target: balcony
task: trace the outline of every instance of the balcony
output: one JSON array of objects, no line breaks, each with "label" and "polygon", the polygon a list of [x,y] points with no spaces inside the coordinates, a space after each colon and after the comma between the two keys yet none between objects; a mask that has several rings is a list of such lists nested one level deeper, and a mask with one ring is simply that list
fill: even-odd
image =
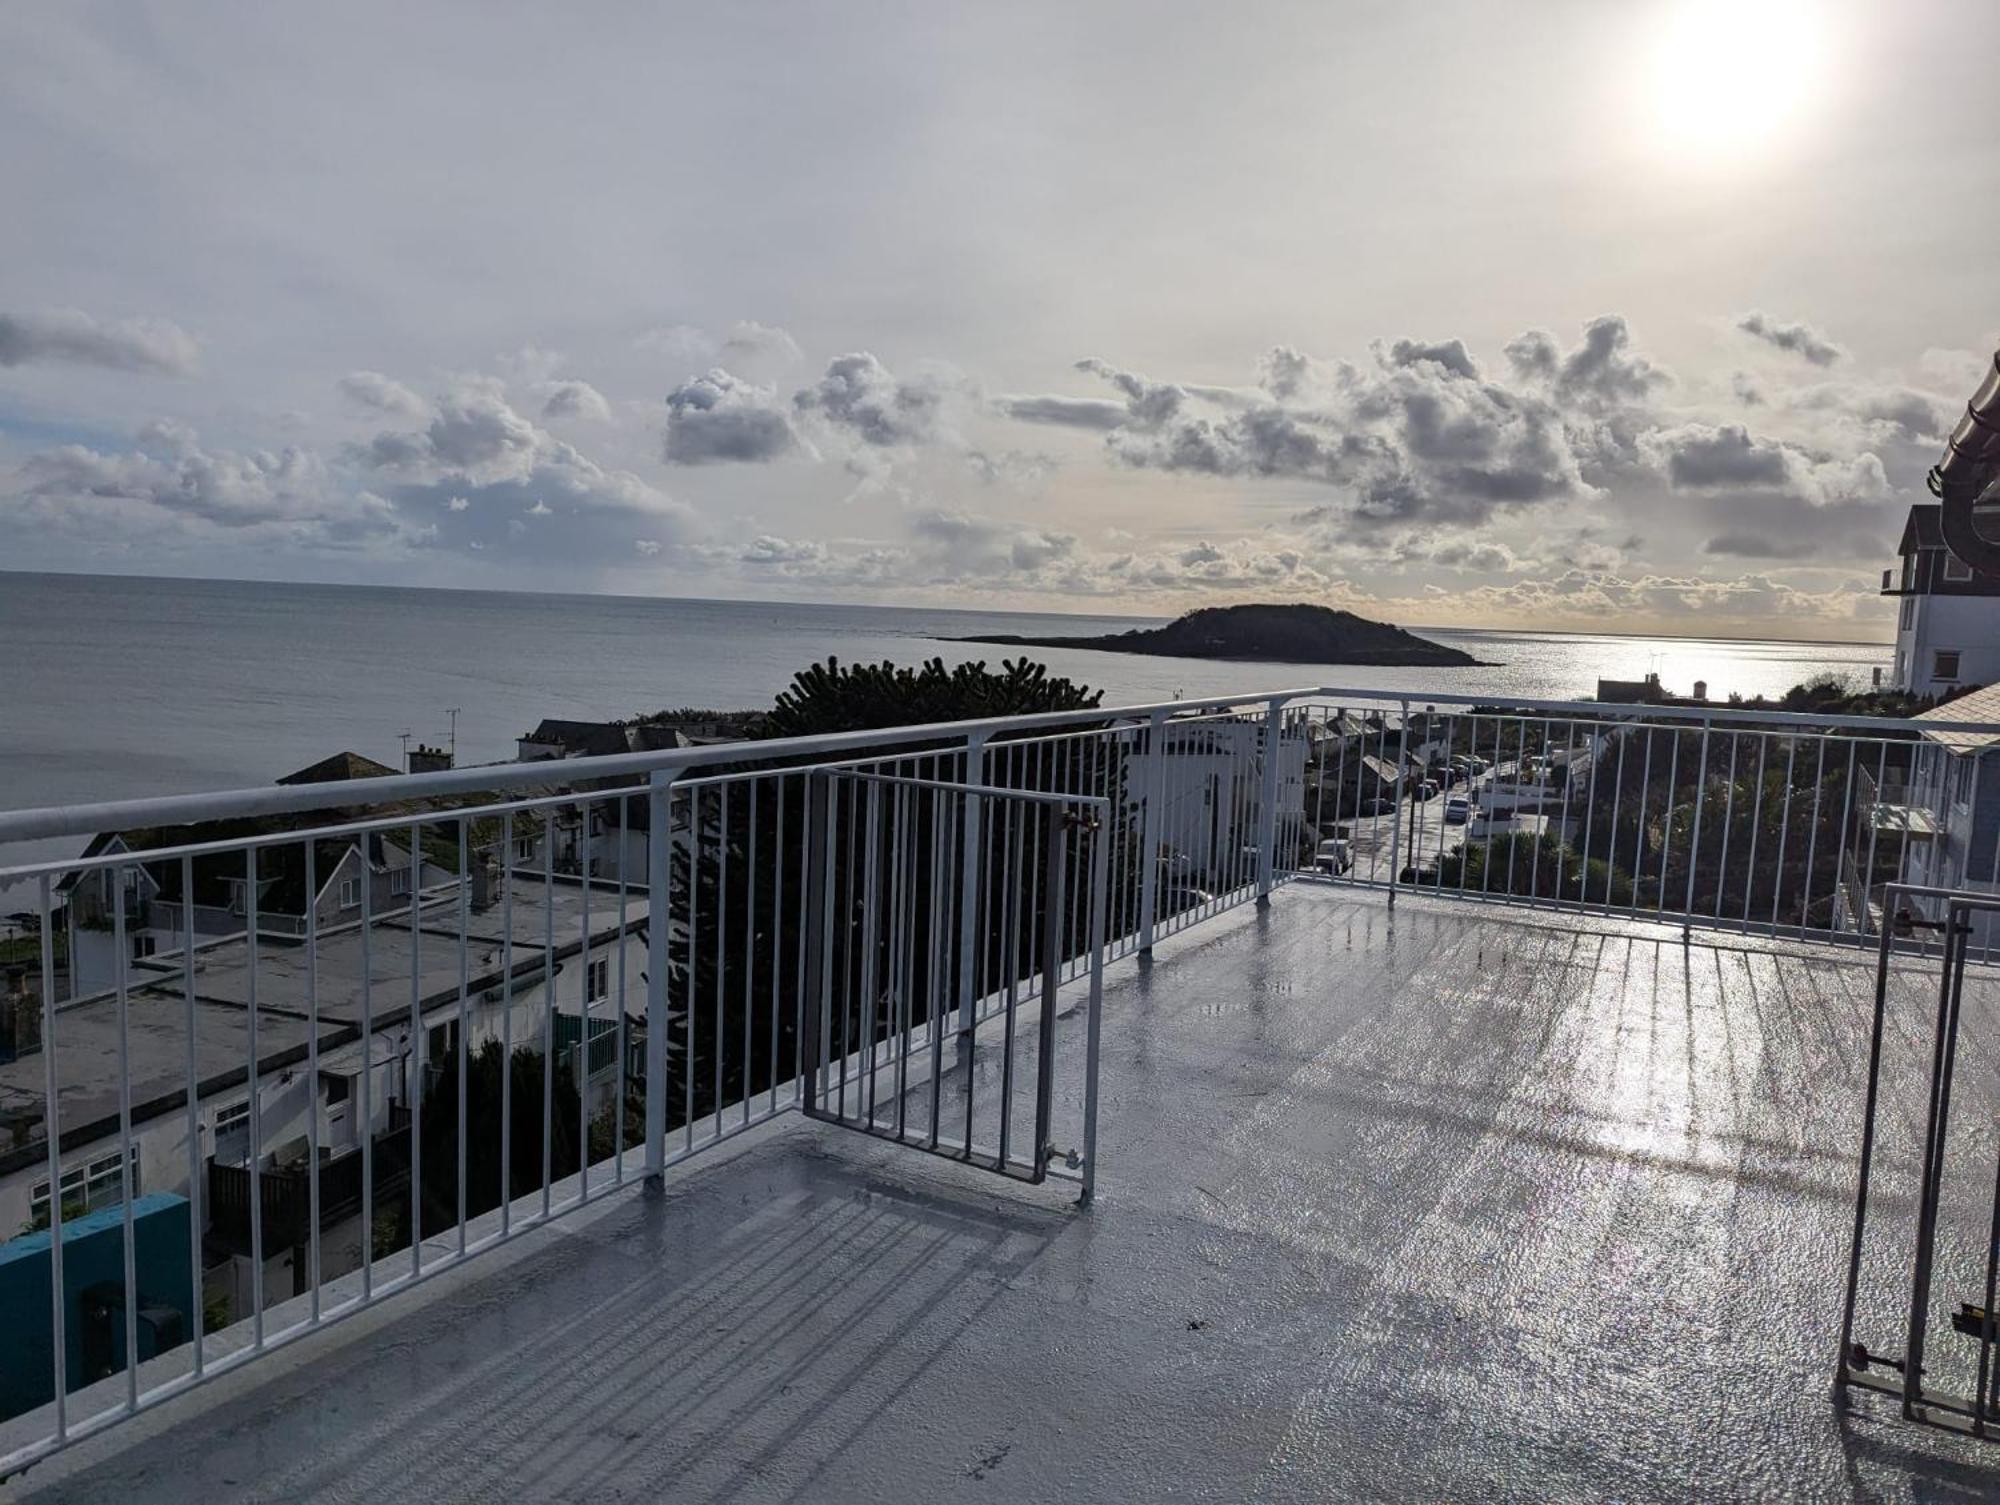
[{"label": "balcony", "polygon": [[[1833,931],[1827,918],[1858,820],[1834,798],[1909,743],[1866,729],[1571,707],[1567,726],[1478,712],[1486,776],[1504,784],[1535,757],[1572,770],[1538,820],[1580,852],[1623,851],[1626,835],[1683,831],[1710,866],[1664,842],[1613,873],[1523,852],[1514,872],[1440,822],[1443,795],[1366,817],[1340,807],[1353,745],[1303,700],[1268,718],[1205,708],[1096,724],[1059,755],[1057,732],[934,768],[781,777],[799,798],[758,802],[758,773],[682,774],[683,861],[665,863],[673,925],[646,929],[696,1007],[642,986],[615,1062],[648,1119],[472,1211],[205,1336],[199,1386],[185,1344],[69,1388],[66,1437],[14,1483],[23,1500],[620,1497],[706,1499],[1981,1496],[2000,1479],[1989,1447],[1899,1420],[1888,1402],[1830,1400],[1869,1060],[1876,962],[1888,958],[1877,1216],[1910,1207],[1940,973],[1934,940]],[[1997,1138],[1990,1014],[2000,994],[1980,952],[1969,967],[1952,1162],[1987,1191],[1946,1205],[1938,1300],[1978,1296]],[[367,976],[387,995],[535,933],[541,915],[497,915],[469,954],[440,908],[432,962],[372,950]],[[1893,1238],[1864,1261],[1856,1329],[1878,1345],[1909,1298]],[[516,1076],[510,1164],[545,1153],[538,1077]],[[1212,812],[1184,820],[1186,884],[1149,857],[1147,810]],[[1201,733],[1195,796],[1179,789],[1171,752],[1183,716],[1252,729]],[[1336,881],[1307,872],[1317,830],[1350,829],[1356,864]],[[1624,770],[1612,847],[1564,828],[1611,810],[1583,789]],[[764,919],[803,906],[800,954],[707,966],[783,936]],[[773,832],[782,809],[801,858],[736,889],[722,862],[796,850]],[[792,1052],[762,1050],[772,1000],[799,1008]],[[0,1446],[32,1446],[52,1421],[47,1407],[0,1425]],[[1693,783],[1639,777],[1649,755],[1698,759]],[[360,936],[318,938],[320,970],[337,974]],[[1937,1341],[1936,1372],[1964,1370],[1977,1344]],[[409,1142],[434,1159],[440,1098]],[[1216,746],[1244,759],[1215,800]],[[1397,710],[1355,735],[1394,740]]]}]

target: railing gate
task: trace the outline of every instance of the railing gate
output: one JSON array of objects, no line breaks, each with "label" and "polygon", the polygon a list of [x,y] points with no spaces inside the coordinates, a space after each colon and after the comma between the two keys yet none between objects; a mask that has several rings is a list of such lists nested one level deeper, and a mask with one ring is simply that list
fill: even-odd
[{"label": "railing gate", "polygon": [[[1054,1173],[1079,1179],[1090,1194],[1108,868],[1105,800],[839,769],[813,775],[807,865],[806,984],[801,1002],[803,1109],[808,1116],[1034,1184]],[[1058,992],[1065,965],[1076,958],[1089,991],[1080,1074],[1060,1072]],[[958,1004],[966,982],[975,1004],[968,1023]]]}]

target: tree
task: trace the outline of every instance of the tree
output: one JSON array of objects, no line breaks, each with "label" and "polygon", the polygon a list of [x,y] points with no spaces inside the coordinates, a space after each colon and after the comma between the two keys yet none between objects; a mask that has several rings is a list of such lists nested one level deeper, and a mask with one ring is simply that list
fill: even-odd
[{"label": "tree", "polygon": [[[828,1024],[836,1052],[926,1023],[932,1010],[949,1009],[964,979],[956,937],[968,898],[957,867],[964,806],[950,790],[821,780],[746,760],[680,797],[671,852],[666,1101],[670,1129],[795,1076],[808,903],[806,858],[812,821],[826,819],[830,851],[877,855],[839,870],[827,905],[835,1012]],[[982,661],[949,668],[935,657],[914,670],[886,663],[844,667],[832,658],[798,672],[758,733],[769,739],[986,718],[1094,709],[1102,695],[1022,658],[990,671]],[[1040,805],[988,837],[977,892],[983,899],[976,992],[1035,970],[1050,921],[1063,924],[1067,955],[1079,950],[1088,920],[1087,888],[1072,881],[1061,914],[1052,914],[1037,862],[1018,862],[1060,815]],[[1126,746],[1114,738],[1076,736],[1058,759],[996,741],[978,778],[1005,789],[1122,790]],[[940,743],[883,750],[887,769],[947,783],[966,780],[964,758]],[[731,781],[727,775],[756,770],[764,777]],[[1118,864],[1136,883],[1137,863]],[[898,891],[896,873],[915,886]]]},{"label": "tree", "polygon": [[1024,659],[1003,662],[998,673],[988,671],[983,660],[947,669],[941,658],[932,658],[918,669],[900,668],[888,661],[843,668],[833,656],[796,673],[790,687],[779,694],[760,735],[776,738],[1096,708],[1103,696],[1065,678],[1050,676],[1044,665]]}]

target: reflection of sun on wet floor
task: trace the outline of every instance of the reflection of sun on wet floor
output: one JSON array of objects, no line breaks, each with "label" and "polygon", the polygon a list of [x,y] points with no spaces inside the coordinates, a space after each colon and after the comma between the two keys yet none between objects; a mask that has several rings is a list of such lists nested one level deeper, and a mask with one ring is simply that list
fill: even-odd
[{"label": "reflection of sun on wet floor", "polygon": [[[359,1339],[260,1367],[256,1382],[24,1491],[23,1499],[221,1500],[266,1497],[865,1499],[1982,1498],[2000,1484],[2000,1452],[1894,1420],[1891,1407],[1831,1400],[1873,980],[1867,956],[1696,938],[1621,922],[1561,923],[1404,895],[1393,913],[1375,896],[1295,883],[1262,912],[1246,907],[1113,971],[1106,991],[1100,1200],[1080,1214],[1070,1186],[1023,1187],[825,1124],[779,1124],[673,1182],[665,1199],[623,1201],[530,1254],[379,1318]],[[1934,979],[1917,967],[1897,972],[1886,1039],[1881,1205],[1891,1223],[1912,1187]],[[1992,1175],[1996,986],[1981,979],[1961,1073],[1965,1167]],[[1967,1295],[1989,1201],[1966,1198],[1955,1212],[1938,1298]],[[1084,1015],[1065,994],[1056,1026],[1056,1133],[1074,1112]],[[1909,1290],[1896,1249],[1870,1251],[1862,1326],[1892,1321]],[[984,1110],[1000,1064],[982,1032],[974,1095]],[[968,1068],[947,1056],[939,1101],[960,1104]]]}]

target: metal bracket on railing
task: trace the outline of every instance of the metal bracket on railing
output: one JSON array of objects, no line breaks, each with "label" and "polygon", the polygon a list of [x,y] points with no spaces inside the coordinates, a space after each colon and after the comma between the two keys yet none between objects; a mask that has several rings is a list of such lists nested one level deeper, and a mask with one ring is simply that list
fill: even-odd
[{"label": "metal bracket on railing", "polygon": [[1101,823],[1095,812],[1077,811],[1072,810],[1064,812],[1063,821],[1065,830],[1081,830],[1095,832],[1101,828]]},{"label": "metal bracket on railing", "polygon": [[1899,938],[1908,938],[1920,930],[1945,932],[1951,934],[1966,934],[1971,932],[1971,925],[1962,923],[1953,928],[1947,921],[1928,920],[1920,918],[1907,909],[1900,909],[1891,923],[1892,933]]}]

